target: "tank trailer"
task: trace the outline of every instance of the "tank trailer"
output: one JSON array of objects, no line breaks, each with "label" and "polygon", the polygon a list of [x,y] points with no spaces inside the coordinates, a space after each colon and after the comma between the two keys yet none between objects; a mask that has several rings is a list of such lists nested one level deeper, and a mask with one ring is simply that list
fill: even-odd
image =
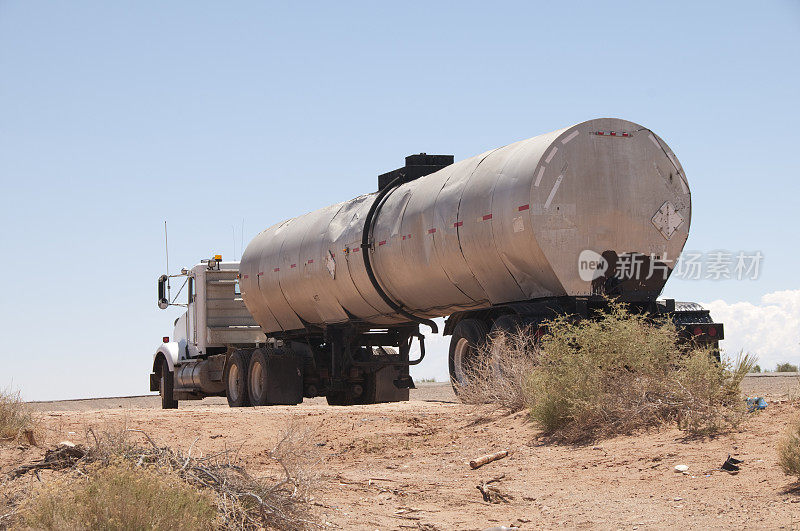
[{"label": "tank trailer", "polygon": [[[638,311],[673,319],[683,337],[717,348],[724,331],[699,304],[657,299],[687,240],[691,217],[691,195],[684,170],[667,144],[648,128],[620,119],[603,117],[504,146],[458,162],[450,155],[417,154],[406,157],[405,166],[379,176],[377,191],[282,222],[263,230],[247,245],[240,262],[224,261],[219,254],[175,275],[158,278],[158,307],[179,304],[187,309],[175,322],[173,337],[164,337],[154,356],[149,389],[160,392],[163,408],[177,408],[178,401],[225,395],[231,407],[301,403],[304,397],[325,396],[332,406],[407,400],[414,383],[408,370],[426,356],[421,324],[438,333],[434,318],[446,317],[443,333],[450,336],[449,367],[453,386],[463,383],[483,344],[494,331],[526,327],[545,334],[544,322],[561,313],[587,319],[614,297]],[[169,299],[169,280],[182,277],[186,291],[180,303]],[[418,355],[410,355],[416,340]]]}]

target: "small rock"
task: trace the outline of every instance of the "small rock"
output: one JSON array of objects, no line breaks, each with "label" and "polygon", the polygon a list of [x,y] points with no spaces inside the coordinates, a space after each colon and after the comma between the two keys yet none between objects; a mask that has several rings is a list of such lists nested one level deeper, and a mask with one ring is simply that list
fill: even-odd
[{"label": "small rock", "polygon": [[682,472],[686,472],[689,468],[687,465],[683,464],[679,464],[674,467],[674,471],[682,473]]}]

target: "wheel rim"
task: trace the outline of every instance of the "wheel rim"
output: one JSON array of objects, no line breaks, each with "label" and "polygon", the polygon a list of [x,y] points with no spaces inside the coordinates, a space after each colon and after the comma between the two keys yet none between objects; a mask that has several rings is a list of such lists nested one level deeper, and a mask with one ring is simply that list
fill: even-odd
[{"label": "wheel rim", "polygon": [[240,373],[239,369],[238,364],[235,363],[230,366],[228,377],[228,393],[231,400],[235,402],[238,401],[240,394]]},{"label": "wheel rim", "polygon": [[261,398],[264,389],[263,380],[263,368],[261,363],[256,361],[253,364],[250,376],[250,388],[253,395],[253,398],[257,400]]},{"label": "wheel rim", "polygon": [[503,375],[501,359],[502,359],[502,355],[501,350],[502,346],[497,342],[493,341],[490,348],[490,364],[492,376],[497,377],[502,377]]},{"label": "wheel rim", "polygon": [[457,382],[463,385],[469,382],[468,381],[464,367],[464,362],[469,353],[470,347],[468,339],[461,337],[456,343],[454,351],[454,371]]}]

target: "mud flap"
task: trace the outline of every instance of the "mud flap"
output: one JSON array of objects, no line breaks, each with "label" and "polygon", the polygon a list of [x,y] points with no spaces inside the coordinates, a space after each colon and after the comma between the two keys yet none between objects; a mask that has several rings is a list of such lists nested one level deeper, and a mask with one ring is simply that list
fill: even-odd
[{"label": "mud flap", "polygon": [[267,360],[267,377],[266,394],[267,402],[272,405],[295,405],[303,401],[303,381],[302,368],[295,355],[268,355]]}]

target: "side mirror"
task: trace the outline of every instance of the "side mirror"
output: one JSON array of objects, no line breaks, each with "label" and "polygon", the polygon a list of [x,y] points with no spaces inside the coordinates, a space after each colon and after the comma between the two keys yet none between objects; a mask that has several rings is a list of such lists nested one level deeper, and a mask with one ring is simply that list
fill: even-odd
[{"label": "side mirror", "polygon": [[167,275],[161,275],[158,279],[158,307],[161,309],[166,309],[169,305],[169,301],[166,294],[166,283],[168,279]]}]

